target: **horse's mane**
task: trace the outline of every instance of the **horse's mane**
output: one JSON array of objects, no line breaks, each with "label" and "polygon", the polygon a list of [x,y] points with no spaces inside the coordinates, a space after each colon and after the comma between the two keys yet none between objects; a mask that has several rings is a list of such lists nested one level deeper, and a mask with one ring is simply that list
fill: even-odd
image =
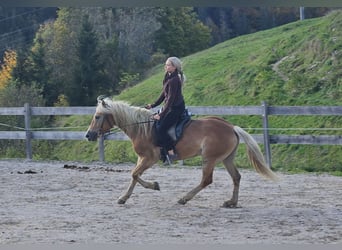
[{"label": "horse's mane", "polygon": [[131,106],[128,102],[122,101],[113,100],[109,98],[105,98],[103,105],[102,101],[98,103],[97,110],[98,112],[107,113],[112,113],[115,123],[115,125],[121,129],[126,133],[130,133],[131,135],[150,136],[151,134],[151,128],[153,123],[151,119],[152,112],[144,108],[137,107],[135,106]]}]

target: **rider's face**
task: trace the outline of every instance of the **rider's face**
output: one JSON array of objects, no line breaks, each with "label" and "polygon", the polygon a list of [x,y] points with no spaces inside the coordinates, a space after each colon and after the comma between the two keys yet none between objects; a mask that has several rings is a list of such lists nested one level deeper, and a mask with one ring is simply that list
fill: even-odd
[{"label": "rider's face", "polygon": [[176,67],[174,66],[173,65],[168,59],[165,63],[165,64],[164,68],[166,72],[171,73],[173,73],[175,71]]}]

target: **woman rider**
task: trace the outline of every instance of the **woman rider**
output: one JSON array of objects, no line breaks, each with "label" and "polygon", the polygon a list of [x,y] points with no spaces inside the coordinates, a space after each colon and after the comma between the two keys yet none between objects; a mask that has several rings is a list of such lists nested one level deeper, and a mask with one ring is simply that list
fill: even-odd
[{"label": "woman rider", "polygon": [[153,118],[159,122],[156,132],[158,142],[158,146],[160,146],[168,153],[168,157],[170,161],[177,159],[177,155],[174,151],[173,139],[169,136],[167,131],[177,122],[185,110],[185,104],[182,92],[182,86],[185,80],[185,77],[182,71],[182,64],[179,58],[175,57],[169,57],[165,63],[165,74],[163,82],[163,88],[161,93],[158,99],[152,104],[148,104],[145,108],[150,109],[160,105],[164,100],[164,104],[162,110],[159,114],[155,114]]}]

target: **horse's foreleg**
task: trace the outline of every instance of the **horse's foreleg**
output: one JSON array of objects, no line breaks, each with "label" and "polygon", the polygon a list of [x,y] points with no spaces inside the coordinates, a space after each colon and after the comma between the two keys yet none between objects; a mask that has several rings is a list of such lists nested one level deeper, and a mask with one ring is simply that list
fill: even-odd
[{"label": "horse's foreleg", "polygon": [[149,182],[145,181],[139,177],[137,179],[138,183],[142,185],[145,188],[156,190],[160,190],[160,188],[158,182]]},{"label": "horse's foreleg", "polygon": [[133,192],[135,186],[137,182],[141,184],[143,187],[148,188],[155,190],[160,190],[158,182],[149,182],[145,181],[138,177],[136,179],[132,178],[132,179],[127,190],[126,191],[122,196],[120,196],[117,202],[119,203],[117,204],[125,204],[125,203],[130,197]]},{"label": "horse's foreleg", "polygon": [[143,187],[155,190],[160,190],[159,185],[157,182],[149,182],[145,181],[142,179],[140,177],[146,169],[147,169],[153,164],[145,158],[139,158],[136,167],[133,169],[132,174],[132,178],[128,188],[125,193],[121,196],[119,197],[118,202],[120,204],[124,204],[130,197],[137,183],[141,184]]},{"label": "horse's foreleg", "polygon": [[125,203],[130,197],[133,192],[135,186],[137,182],[137,179],[133,178],[132,178],[128,188],[125,193],[121,196],[119,198],[117,202],[119,204],[125,204]]},{"label": "horse's foreleg", "polygon": [[135,168],[132,172],[133,179],[134,177],[140,185],[141,184],[144,188],[146,188],[156,190],[160,190],[159,185],[157,182],[149,182],[142,179],[141,176],[145,170],[146,170],[152,166],[157,160],[152,160],[155,158],[151,157],[139,157],[137,166]]},{"label": "horse's foreleg", "polygon": [[207,162],[205,165],[204,169],[203,167],[202,178],[201,183],[189,192],[182,198],[178,201],[178,203],[183,205],[187,203],[189,201],[198,193],[207,186],[212,183],[213,179],[213,170],[215,166],[215,164],[214,162],[210,163]]}]

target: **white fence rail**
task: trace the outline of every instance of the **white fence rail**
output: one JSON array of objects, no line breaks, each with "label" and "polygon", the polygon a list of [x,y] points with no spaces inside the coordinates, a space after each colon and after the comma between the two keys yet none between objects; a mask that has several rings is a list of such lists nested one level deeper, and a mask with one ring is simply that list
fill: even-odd
[{"label": "white fence rail", "polygon": [[[198,115],[258,115],[262,117],[263,127],[261,128],[262,134],[252,134],[258,143],[264,144],[266,161],[271,167],[271,155],[270,144],[306,144],[329,145],[342,145],[342,135],[269,135],[268,117],[271,115],[288,116],[295,115],[319,115],[323,116],[330,115],[342,116],[342,106],[268,106],[266,102],[262,102],[261,106],[189,106],[188,108],[191,113]],[[31,140],[85,140],[85,131],[38,131],[31,129],[31,116],[38,116],[79,115],[92,115],[95,111],[95,107],[32,107],[28,104],[25,104],[24,107],[14,107],[0,108],[0,115],[21,116],[25,116],[25,126],[22,130],[10,131],[0,131],[0,139],[21,140],[26,140],[26,157],[32,160],[32,149]],[[128,140],[127,136],[121,132],[118,132],[104,137],[99,140],[99,157],[100,161],[104,161],[104,140]],[[338,130],[342,128],[334,128]]]}]

